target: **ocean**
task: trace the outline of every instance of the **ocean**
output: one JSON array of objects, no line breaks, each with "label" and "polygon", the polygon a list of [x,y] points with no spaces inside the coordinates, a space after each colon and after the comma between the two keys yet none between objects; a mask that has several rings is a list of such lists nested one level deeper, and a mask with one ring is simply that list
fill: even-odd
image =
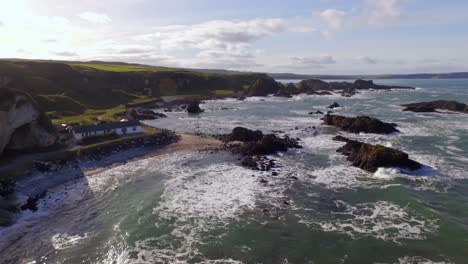
[{"label": "ocean", "polygon": [[[195,117],[184,113],[166,113],[169,118],[147,121],[148,125],[184,132],[210,134],[229,133],[236,125],[299,138],[303,148],[269,156],[280,164],[275,177],[271,172],[253,171],[240,166],[239,157],[226,152],[172,154],[134,161],[91,176],[76,179],[54,188],[40,204],[38,213],[26,212],[14,226],[0,229],[0,257],[3,263],[306,263],[468,263],[468,114],[403,112],[400,104],[443,99],[468,103],[468,80],[378,80],[379,84],[414,86],[417,90],[365,91],[354,97],[299,95],[292,98],[254,97],[241,101],[234,99],[208,101],[201,106],[206,112]],[[354,167],[335,150],[344,144],[331,140],[336,134],[366,142],[383,145],[403,150],[425,167],[409,175],[395,168],[381,168],[375,173],[369,173]],[[334,101],[343,106],[332,110],[337,114],[349,116],[366,115],[397,124],[401,133],[388,135],[352,134],[321,125],[321,115],[309,115],[308,112],[323,111]]]}]

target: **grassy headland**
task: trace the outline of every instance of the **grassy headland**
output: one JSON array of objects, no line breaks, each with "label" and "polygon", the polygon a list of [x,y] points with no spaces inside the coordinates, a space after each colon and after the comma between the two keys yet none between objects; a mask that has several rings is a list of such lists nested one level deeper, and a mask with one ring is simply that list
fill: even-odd
[{"label": "grassy headland", "polygon": [[54,123],[80,123],[87,124],[98,121],[114,120],[117,115],[133,104],[140,104],[166,96],[213,95],[218,96],[234,96],[240,94],[256,80],[266,76],[265,74],[228,72],[212,73],[171,68],[119,63],[87,63],[11,60],[0,60],[0,89],[3,87],[16,89],[30,94],[41,108],[46,111]]}]

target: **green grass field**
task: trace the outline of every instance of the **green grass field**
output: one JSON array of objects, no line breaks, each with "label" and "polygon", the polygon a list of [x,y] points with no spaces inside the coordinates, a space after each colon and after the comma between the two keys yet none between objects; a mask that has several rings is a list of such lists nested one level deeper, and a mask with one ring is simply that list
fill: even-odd
[{"label": "green grass field", "polygon": [[71,64],[72,67],[84,69],[98,70],[102,71],[119,72],[158,72],[171,71],[175,71],[178,69],[162,67],[148,66],[127,65],[123,64],[94,64],[90,63],[88,64]]}]

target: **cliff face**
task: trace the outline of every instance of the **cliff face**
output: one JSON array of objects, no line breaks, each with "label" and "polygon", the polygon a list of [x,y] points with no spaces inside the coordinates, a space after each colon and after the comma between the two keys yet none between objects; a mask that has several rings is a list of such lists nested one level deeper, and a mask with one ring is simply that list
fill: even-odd
[{"label": "cliff face", "polygon": [[50,121],[41,110],[39,110],[32,99],[25,93],[4,88],[0,88],[0,155],[5,149],[18,150],[24,150],[50,146],[56,143],[56,135]]}]

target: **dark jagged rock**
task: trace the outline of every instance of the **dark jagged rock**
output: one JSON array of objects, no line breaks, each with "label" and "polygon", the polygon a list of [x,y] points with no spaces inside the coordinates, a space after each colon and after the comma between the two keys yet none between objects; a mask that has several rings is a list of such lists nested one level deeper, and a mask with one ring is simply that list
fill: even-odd
[{"label": "dark jagged rock", "polygon": [[375,84],[372,80],[367,80],[369,81],[358,79],[360,80],[356,80],[353,85],[353,88],[357,90],[370,90],[368,89],[381,90],[400,89],[415,89],[415,87],[401,86],[383,85],[379,85]]},{"label": "dark jagged rock", "polygon": [[347,117],[336,115],[332,115],[326,114],[323,119],[325,125],[335,126],[345,131],[353,133],[359,133],[363,132],[365,133],[388,134],[396,132],[400,132],[395,128],[398,125],[390,123],[385,123],[377,119],[366,116],[352,117]]},{"label": "dark jagged rock", "polygon": [[318,114],[323,115],[324,113],[320,111],[315,111],[317,112],[310,112],[307,114],[312,115]]},{"label": "dark jagged rock", "polygon": [[355,81],[353,85],[353,88],[360,90],[375,89],[377,87],[372,80],[367,80],[369,81],[359,79]]},{"label": "dark jagged rock", "polygon": [[126,117],[130,120],[153,120],[161,118],[165,118],[167,117],[166,115],[161,113],[157,113],[151,110],[147,109],[130,109],[127,111],[127,115]]},{"label": "dark jagged rock", "polygon": [[321,80],[315,79],[307,79],[309,80],[304,80],[298,83],[296,86],[299,90],[302,93],[313,94],[317,92],[318,91],[326,91],[331,90],[330,87],[329,83],[326,82]]},{"label": "dark jagged rock", "polygon": [[281,97],[290,98],[293,96],[291,95],[296,95],[299,93],[297,88],[292,84],[290,84],[284,85],[280,83],[280,87],[278,91],[273,95],[276,97]]},{"label": "dark jagged rock", "polygon": [[284,138],[280,138],[275,135],[271,134],[269,135],[265,135],[261,140],[254,142],[250,142],[240,146],[239,151],[243,156],[264,155],[270,155],[282,151],[286,151],[290,148],[301,148],[297,140],[286,136]]},{"label": "dark jagged rock", "polygon": [[280,84],[270,77],[264,77],[257,80],[249,87],[248,92],[247,91],[248,96],[266,96],[270,94],[274,94],[278,92],[281,88]]},{"label": "dark jagged rock", "polygon": [[424,112],[437,112],[437,109],[453,111],[454,112],[464,113],[468,113],[468,105],[454,101],[437,100],[439,101],[424,102],[407,104],[401,105],[405,107],[407,107],[402,111]]},{"label": "dark jagged rock", "polygon": [[281,138],[273,134],[265,135],[260,131],[255,131],[240,127],[236,127],[233,132],[227,135],[220,136],[221,139],[227,142],[238,141],[245,142],[241,144],[236,143],[227,144],[225,145],[226,149],[234,153],[239,154],[243,157],[242,161],[242,165],[248,168],[256,170],[268,171],[272,168],[276,166],[275,162],[264,156],[274,154],[277,152],[286,151],[290,148],[301,148],[297,139],[290,138],[288,135]]},{"label": "dark jagged rock", "polygon": [[30,210],[34,212],[36,212],[38,209],[37,205],[39,200],[44,198],[47,194],[47,191],[45,191],[41,193],[40,194],[33,197],[29,197],[26,203],[21,206],[21,210],[25,211],[26,210]]},{"label": "dark jagged rock", "polygon": [[343,90],[341,93],[342,96],[345,97],[351,97],[357,94],[357,92],[355,88],[353,87],[348,87],[344,89]]},{"label": "dark jagged rock", "polygon": [[350,97],[356,94],[358,90],[363,90],[376,89],[380,90],[401,89],[415,89],[414,87],[396,86],[377,85],[371,80],[357,80],[353,83],[349,82],[330,82],[328,83],[321,80],[315,79],[311,79],[307,80],[304,80],[297,84],[296,86],[299,92],[303,93],[321,95],[326,95],[333,91],[341,92],[341,96]]},{"label": "dark jagged rock", "polygon": [[398,167],[406,169],[415,170],[419,169],[423,166],[419,163],[410,159],[407,153],[401,151],[396,149],[390,148],[380,145],[373,145],[353,140],[347,139],[343,137],[337,137],[333,140],[343,141],[347,144],[336,151],[346,156],[347,156],[348,161],[352,162],[352,165],[370,172],[376,172],[379,167]]},{"label": "dark jagged rock", "polygon": [[341,107],[337,102],[335,102],[326,108],[331,109],[332,109],[336,108]]},{"label": "dark jagged rock", "polygon": [[310,94],[319,95],[332,95],[332,93],[331,92],[323,91],[317,91],[319,92],[314,92]]},{"label": "dark jagged rock", "polygon": [[244,157],[241,163],[244,167],[254,170],[265,171],[270,171],[271,169],[276,167],[276,165],[274,161],[269,159],[264,156],[247,156],[245,157]]},{"label": "dark jagged rock", "polygon": [[196,114],[204,112],[205,111],[201,109],[199,105],[200,105],[200,101],[192,101],[187,108],[187,112],[191,114]]},{"label": "dark jagged rock", "polygon": [[263,138],[263,134],[262,132],[258,130],[254,131],[243,127],[235,127],[231,133],[222,137],[223,140],[228,142],[230,141],[234,141],[249,142],[261,140]]}]

